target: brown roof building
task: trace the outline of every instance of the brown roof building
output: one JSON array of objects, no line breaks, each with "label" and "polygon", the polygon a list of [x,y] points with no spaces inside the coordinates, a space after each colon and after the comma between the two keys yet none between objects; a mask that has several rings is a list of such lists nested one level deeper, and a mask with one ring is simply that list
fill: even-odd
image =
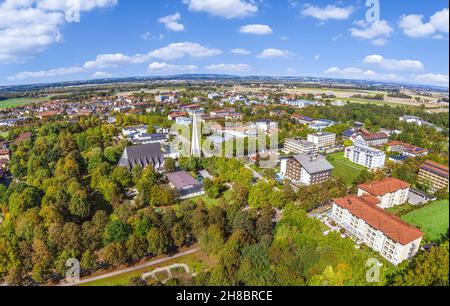
[{"label": "brown roof building", "polygon": [[449,167],[427,160],[420,168],[419,173],[418,180],[421,184],[428,185],[431,191],[435,192],[442,189],[447,189],[449,192]]}]

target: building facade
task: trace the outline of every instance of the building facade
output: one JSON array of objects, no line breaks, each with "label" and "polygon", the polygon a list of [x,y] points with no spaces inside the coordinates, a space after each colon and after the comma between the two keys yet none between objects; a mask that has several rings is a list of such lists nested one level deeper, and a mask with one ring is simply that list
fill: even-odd
[{"label": "building facade", "polygon": [[410,188],[410,184],[395,178],[387,178],[380,181],[374,181],[369,183],[358,185],[358,196],[371,195],[377,198],[381,202],[378,206],[384,209],[390,208],[396,206],[405,204],[408,200],[408,196]]},{"label": "building facade", "polygon": [[286,154],[300,154],[315,155],[318,153],[318,149],[316,145],[313,143],[302,139],[294,138],[288,138],[290,139],[286,139],[283,150]]},{"label": "building facade", "polygon": [[430,161],[426,161],[420,168],[418,177],[418,181],[422,184],[429,185],[431,191],[435,192],[442,189],[449,191],[449,167]]},{"label": "building facade", "polygon": [[420,230],[404,222],[400,219],[388,213],[378,206],[379,202],[376,198],[370,195],[360,196],[349,196],[334,200],[330,216],[340,227],[344,229],[348,235],[359,243],[364,243],[385,258],[395,266],[414,257],[420,249],[420,245],[424,235]]},{"label": "building facade", "polygon": [[318,156],[299,155],[282,160],[281,165],[281,175],[295,186],[306,185],[306,186],[323,183],[331,178],[334,167],[322,156]]},{"label": "building facade", "polygon": [[351,161],[358,164],[363,166],[369,169],[379,169],[384,167],[385,163],[386,156],[384,152],[380,150],[372,148],[365,146],[356,145],[345,148],[345,157]]},{"label": "building facade", "polygon": [[354,143],[360,145],[370,147],[378,147],[383,146],[383,145],[388,143],[389,139],[389,137],[386,133],[382,132],[381,133],[377,133],[363,134],[356,136]]},{"label": "building facade", "polygon": [[335,145],[336,143],[336,134],[331,133],[327,133],[323,133],[309,134],[307,139],[308,141],[313,143],[319,148],[331,147]]}]

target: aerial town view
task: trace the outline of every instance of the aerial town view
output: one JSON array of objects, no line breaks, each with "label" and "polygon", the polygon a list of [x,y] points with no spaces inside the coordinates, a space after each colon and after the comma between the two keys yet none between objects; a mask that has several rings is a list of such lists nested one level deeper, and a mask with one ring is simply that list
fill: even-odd
[{"label": "aerial town view", "polygon": [[163,0],[141,1],[109,0],[0,0],[0,289],[11,287],[120,287],[199,288],[196,296],[186,291],[174,291],[173,301],[201,301],[205,304],[231,295],[210,296],[207,287],[261,288],[231,296],[234,300],[276,300],[275,292],[264,291],[266,287],[345,287],[449,286],[449,10],[447,1],[219,0]]}]

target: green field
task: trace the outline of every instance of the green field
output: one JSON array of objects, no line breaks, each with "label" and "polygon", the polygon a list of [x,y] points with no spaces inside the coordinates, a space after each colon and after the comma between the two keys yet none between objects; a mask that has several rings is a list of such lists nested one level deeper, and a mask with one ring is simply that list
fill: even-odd
[{"label": "green field", "polygon": [[340,152],[330,155],[328,160],[335,168],[333,172],[333,176],[337,178],[342,178],[347,185],[350,186],[354,183],[355,180],[366,167],[361,166],[350,161],[344,157],[344,152]]},{"label": "green field", "polygon": [[209,267],[209,265],[214,261],[202,252],[196,252],[196,253],[177,258],[163,263],[163,264],[156,265],[127,273],[108,278],[86,283],[79,286],[95,286],[99,287],[106,286],[127,286],[132,278],[143,276],[142,274],[153,271],[158,268],[165,267],[169,266],[173,264],[187,264],[190,268],[193,273],[198,273]]},{"label": "green field", "polygon": [[[215,199],[211,199],[213,198],[208,197],[208,195],[203,195],[203,196],[195,198],[193,199],[198,203],[201,199],[205,204],[208,208],[219,205],[220,199],[221,198]],[[231,191],[233,190],[227,190],[222,196],[225,200],[230,201],[233,192]]]},{"label": "green field", "polygon": [[442,234],[446,233],[449,227],[449,200],[444,200],[442,201],[437,201],[418,210],[412,212],[402,217],[405,222],[412,224],[418,227],[426,234],[426,238],[432,241],[438,240]]},{"label": "green field", "polygon": [[29,104],[36,103],[44,102],[49,100],[49,97],[45,97],[43,98],[21,98],[2,100],[0,102],[0,109],[3,108],[9,108],[16,107]]}]

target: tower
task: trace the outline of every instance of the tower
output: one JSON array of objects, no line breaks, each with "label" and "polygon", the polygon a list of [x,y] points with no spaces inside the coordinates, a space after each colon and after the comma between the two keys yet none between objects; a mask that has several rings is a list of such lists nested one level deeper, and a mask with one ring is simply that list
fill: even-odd
[{"label": "tower", "polygon": [[192,132],[191,149],[191,155],[194,157],[201,157],[201,150],[200,139],[201,135],[200,133],[201,127],[201,123],[198,117],[198,114],[194,112],[193,119],[193,128]]}]

